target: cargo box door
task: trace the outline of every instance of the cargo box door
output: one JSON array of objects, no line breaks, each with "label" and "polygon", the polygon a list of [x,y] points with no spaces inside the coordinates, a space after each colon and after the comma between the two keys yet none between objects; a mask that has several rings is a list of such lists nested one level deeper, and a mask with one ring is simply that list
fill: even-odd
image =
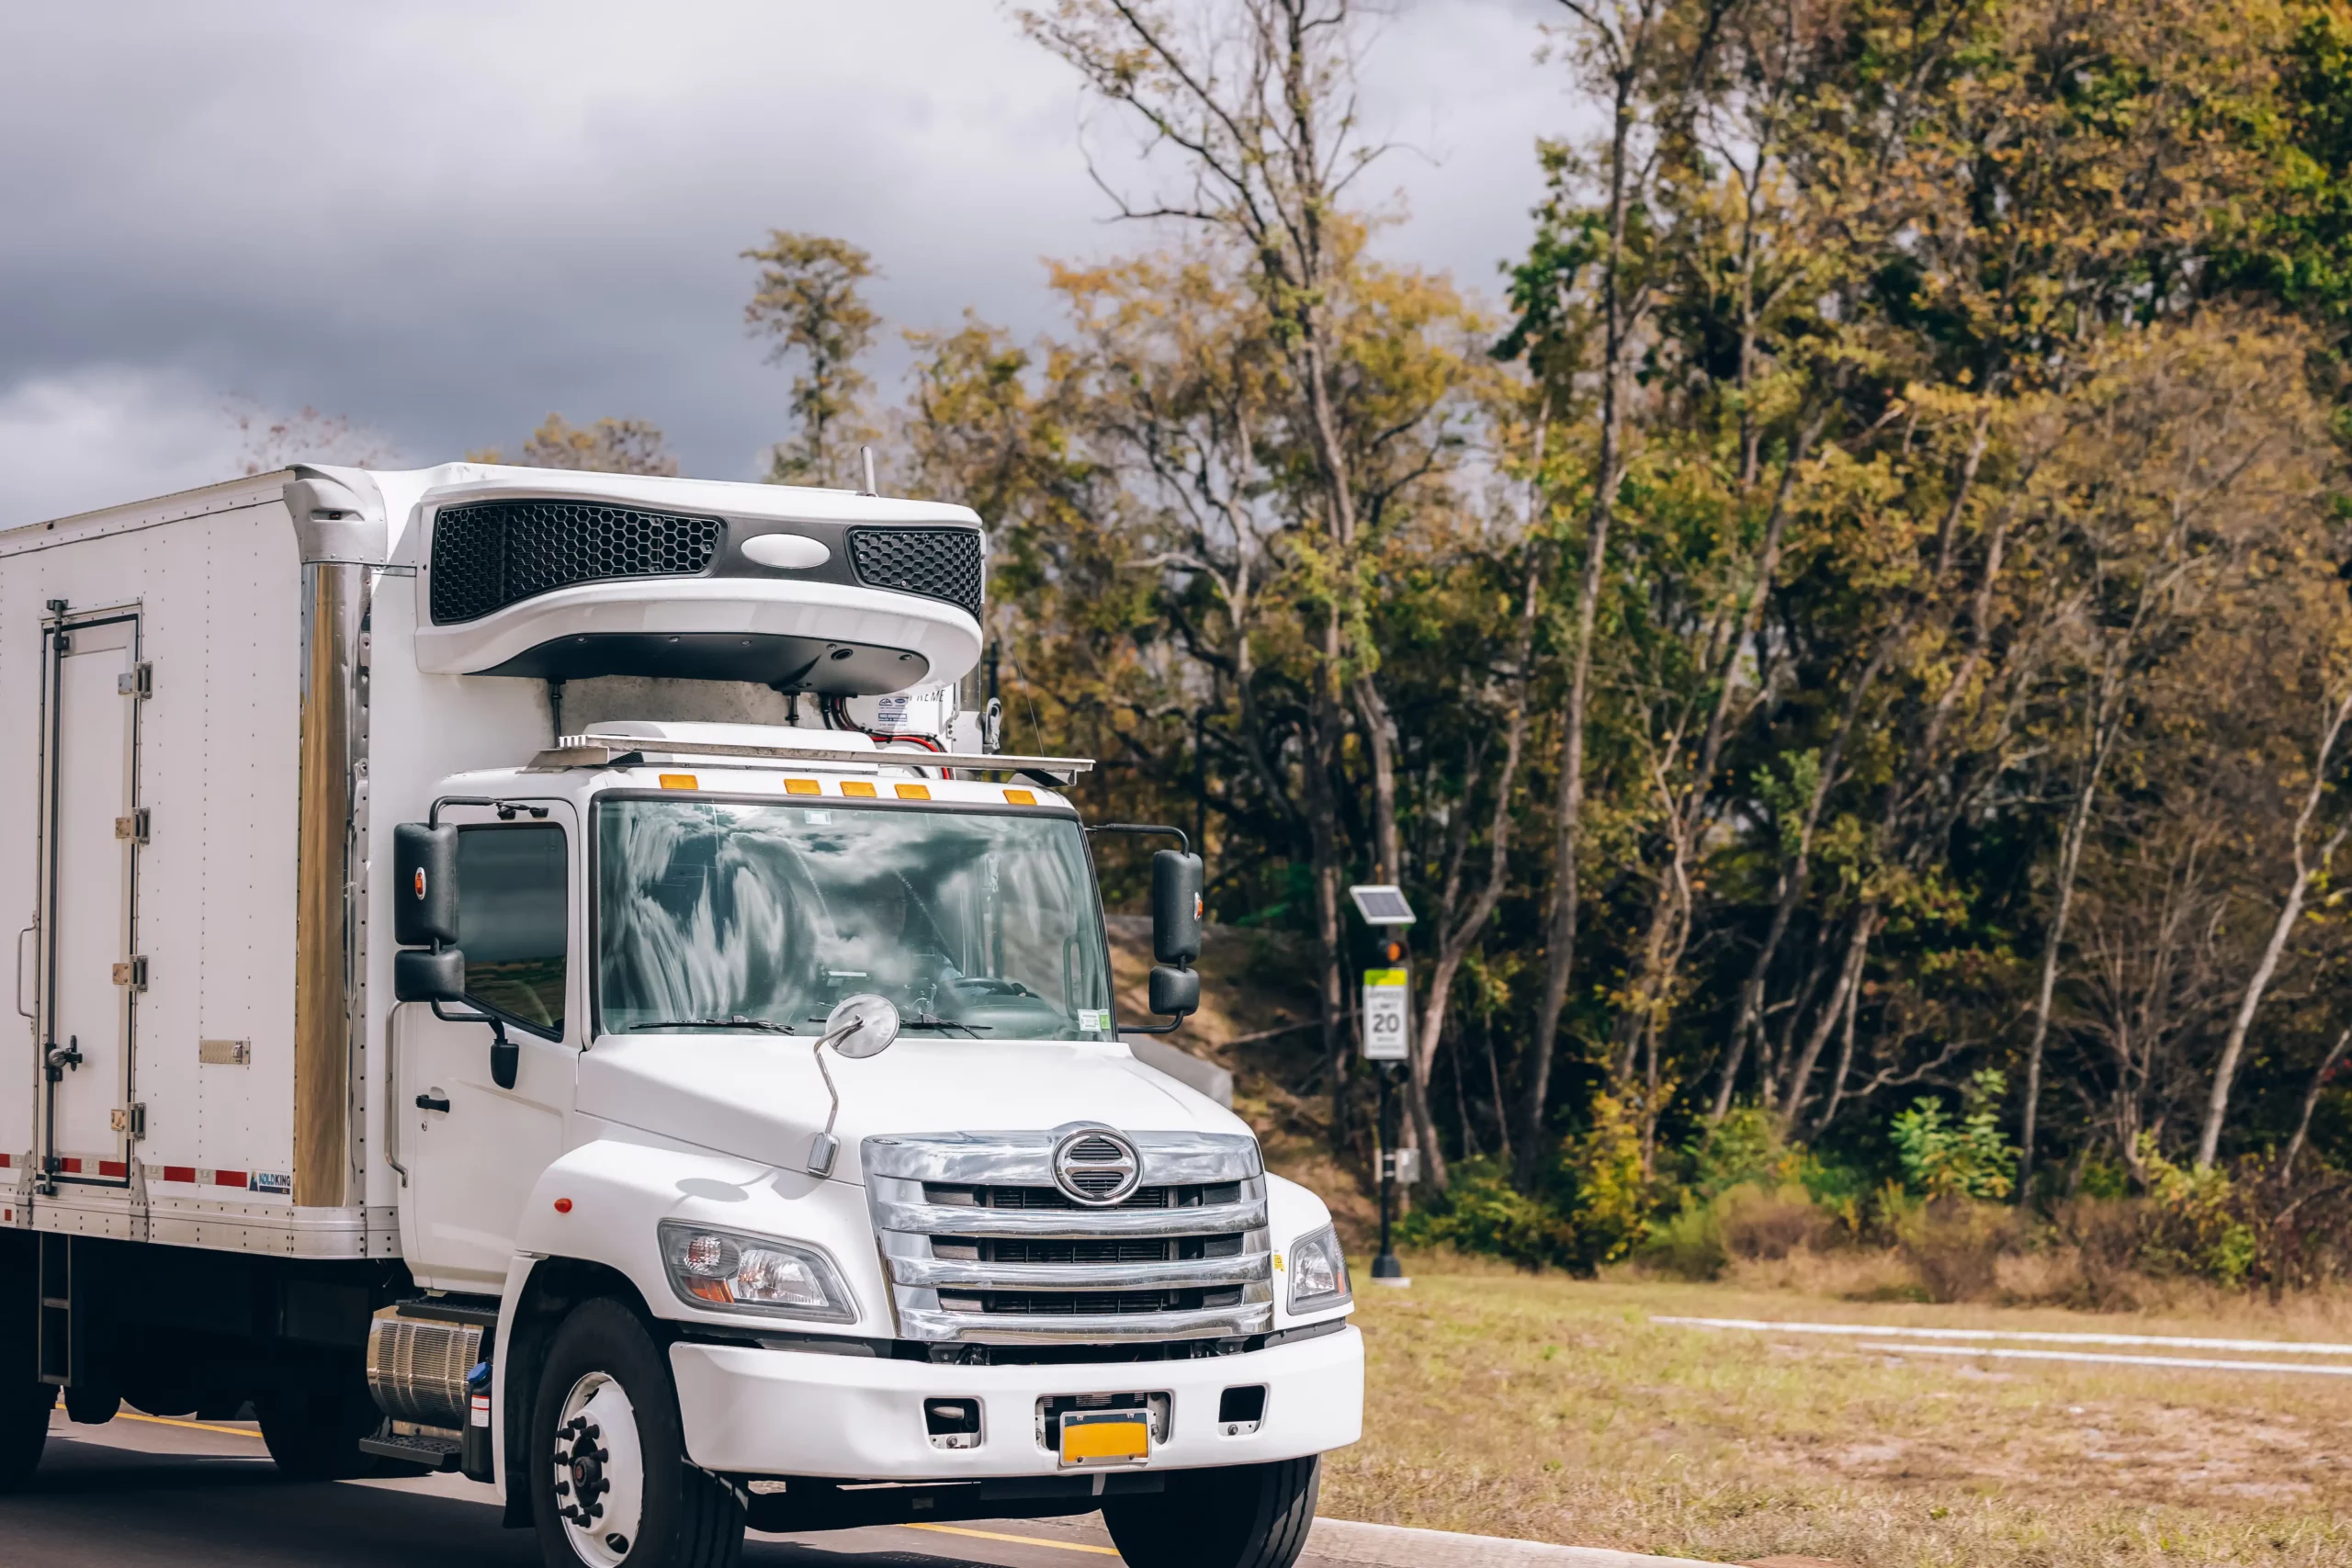
[{"label": "cargo box door", "polygon": [[136,1112],[130,1111],[136,1003],[146,979],[137,948],[135,892],[140,826],[136,774],[139,710],[145,687],[138,660],[139,623],[134,614],[54,625],[48,632],[48,684],[44,702],[41,928],[43,934],[40,1036],[44,1053],[43,1173],[52,1182],[127,1186]]}]

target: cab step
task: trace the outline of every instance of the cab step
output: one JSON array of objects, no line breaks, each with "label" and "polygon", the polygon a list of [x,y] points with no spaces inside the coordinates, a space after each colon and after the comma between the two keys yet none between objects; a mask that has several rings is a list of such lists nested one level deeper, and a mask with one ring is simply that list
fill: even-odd
[{"label": "cab step", "polygon": [[419,1467],[430,1472],[454,1472],[460,1469],[463,1444],[458,1438],[420,1435],[396,1434],[374,1436],[361,1439],[357,1447],[363,1454]]}]

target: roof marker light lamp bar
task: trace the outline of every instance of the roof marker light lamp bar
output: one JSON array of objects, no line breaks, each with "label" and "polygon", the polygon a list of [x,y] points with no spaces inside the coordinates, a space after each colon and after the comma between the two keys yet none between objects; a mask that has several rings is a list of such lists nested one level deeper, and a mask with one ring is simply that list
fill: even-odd
[{"label": "roof marker light lamp bar", "polygon": [[606,766],[650,755],[802,762],[857,762],[870,765],[933,768],[944,767],[1073,775],[1092,771],[1093,760],[1059,757],[922,751],[893,751],[875,747],[858,750],[751,745],[669,739],[642,735],[589,733],[561,737],[557,747],[538,752],[531,764],[538,770]]}]

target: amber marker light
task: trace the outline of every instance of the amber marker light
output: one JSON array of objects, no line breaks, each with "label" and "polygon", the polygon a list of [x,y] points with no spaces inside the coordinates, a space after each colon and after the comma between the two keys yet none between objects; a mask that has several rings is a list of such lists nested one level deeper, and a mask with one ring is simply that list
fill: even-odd
[{"label": "amber marker light", "polygon": [[660,786],[664,789],[698,790],[698,778],[692,773],[661,773],[659,777]]},{"label": "amber marker light", "polygon": [[1003,791],[1006,803],[1017,806],[1030,807],[1036,805],[1036,797],[1033,791],[1023,789],[1007,788]]},{"label": "amber marker light", "polygon": [[786,779],[784,783],[786,794],[796,795],[815,795],[821,793],[820,786],[818,781],[807,779]]},{"label": "amber marker light", "polygon": [[895,785],[895,791],[898,798],[910,800],[927,800],[931,798],[927,786],[922,784],[899,783]]},{"label": "amber marker light", "polygon": [[858,780],[844,780],[840,787],[843,797],[876,799],[876,792],[873,783]]}]

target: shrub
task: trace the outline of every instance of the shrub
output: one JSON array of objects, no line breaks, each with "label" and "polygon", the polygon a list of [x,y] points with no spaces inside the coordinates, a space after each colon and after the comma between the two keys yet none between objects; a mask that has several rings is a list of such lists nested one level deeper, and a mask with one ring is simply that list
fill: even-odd
[{"label": "shrub", "polygon": [[1643,1264],[1689,1280],[1706,1282],[1719,1278],[1729,1260],[1721,1217],[1714,1204],[1687,1197],[1681,1207],[1654,1228],[1637,1254]]},{"label": "shrub", "polygon": [[1589,1269],[1624,1258],[1644,1238],[1654,1204],[1651,1184],[1645,1170],[1639,1124],[1631,1106],[1604,1092],[1593,1098],[1590,1125],[1563,1150],[1562,1173],[1571,1190],[1567,1219],[1574,1235],[1578,1266]]},{"label": "shrub", "polygon": [[1956,1198],[1992,1200],[2007,1198],[2014,1189],[2016,1153],[2002,1141],[1996,1111],[2006,1083],[2000,1072],[1988,1068],[1974,1075],[1963,1090],[1963,1116],[1955,1123],[1940,1100],[1923,1096],[1892,1120],[1890,1133],[1910,1191],[1931,1200]]},{"label": "shrub", "polygon": [[1724,1247],[1732,1257],[1750,1260],[1777,1260],[1823,1239],[1825,1217],[1803,1187],[1792,1182],[1772,1189],[1744,1185],[1728,1190],[1716,1200]]},{"label": "shrub", "polygon": [[1999,1258],[2020,1239],[2019,1219],[2014,1210],[1957,1195],[1947,1195],[1903,1206],[1894,1218],[1893,1226],[1899,1248],[1931,1300],[1942,1303],[1984,1300],[1996,1293]]},{"label": "shrub", "polygon": [[1426,1201],[1399,1224],[1396,1239],[1411,1247],[1452,1246],[1459,1250],[1499,1257],[1529,1268],[1572,1265],[1576,1252],[1574,1233],[1553,1204],[1515,1190],[1498,1161],[1487,1159],[1463,1162],[1453,1167],[1447,1191]]}]

